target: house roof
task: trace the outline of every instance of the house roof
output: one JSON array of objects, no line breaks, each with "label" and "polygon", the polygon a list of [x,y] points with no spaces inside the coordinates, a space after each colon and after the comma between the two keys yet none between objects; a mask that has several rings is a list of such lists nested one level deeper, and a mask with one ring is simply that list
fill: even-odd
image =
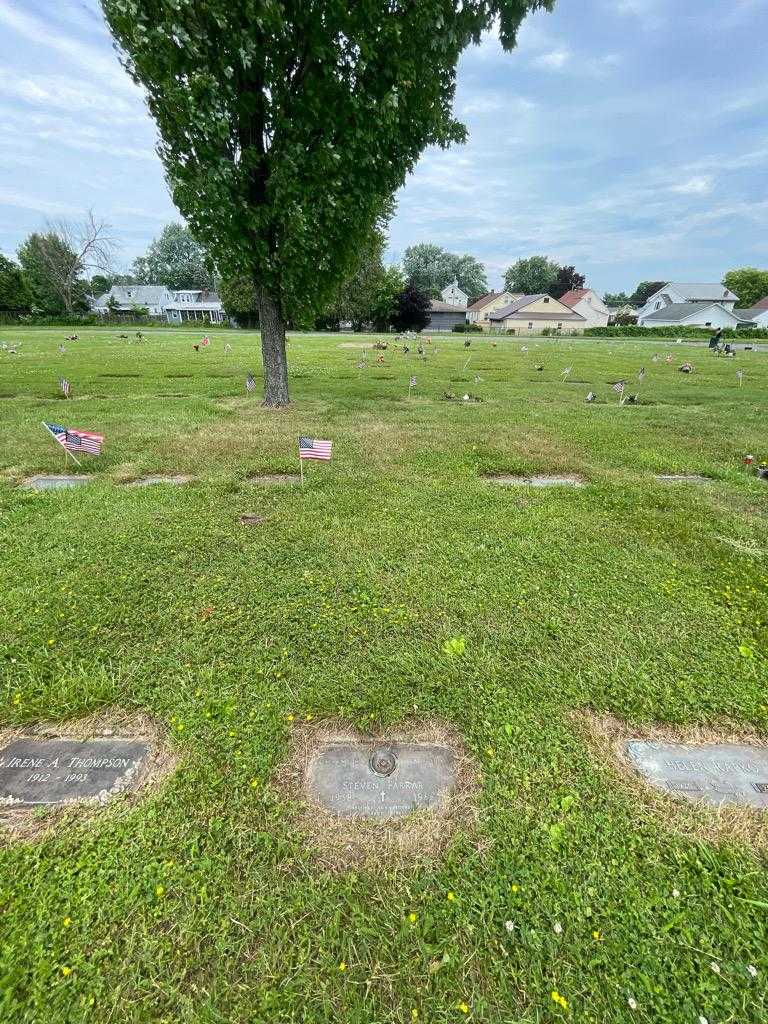
[{"label": "house roof", "polygon": [[768,314],[768,306],[764,307],[758,306],[754,306],[749,308],[734,308],[733,313],[742,320],[753,320],[758,316]]},{"label": "house roof", "polygon": [[591,289],[581,288],[583,289],[574,289],[570,290],[560,297],[559,301],[565,305],[572,307],[576,305],[579,301],[588,295]]},{"label": "house roof", "polygon": [[466,313],[466,307],[451,304],[438,300],[431,300],[430,307],[431,312],[445,312]]},{"label": "house roof", "polygon": [[492,291],[478,298],[475,302],[468,306],[468,311],[479,311],[491,302],[505,293]]},{"label": "house roof", "polygon": [[[716,306],[726,313],[731,312],[722,308],[715,302],[706,303],[700,302],[687,302],[670,304],[643,317],[643,322],[658,320],[680,322],[695,314],[699,314],[706,310]],[[733,314],[735,319],[740,319],[739,314],[735,311]]]},{"label": "house roof", "polygon": [[516,298],[513,302],[490,314],[490,320],[502,320],[517,312],[537,300],[545,297],[545,293],[540,293],[533,295],[523,295]]},{"label": "house roof", "polygon": [[753,308],[764,309],[768,309],[768,295],[757,302]]},{"label": "house roof", "polygon": [[168,291],[164,286],[144,285],[113,285],[109,292],[102,295],[96,301],[96,306],[106,306],[111,297],[119,304],[144,306],[160,304]]},{"label": "house roof", "polygon": [[[520,296],[514,301],[489,315],[489,319],[493,321],[500,321],[512,317],[527,318],[531,320],[551,319],[580,321],[586,320],[582,315],[571,310],[567,307],[563,309],[557,308],[560,304],[561,300],[552,299],[544,293]],[[525,308],[537,301],[548,297],[555,305],[552,311],[537,313],[524,313]]]},{"label": "house roof", "polygon": [[673,288],[685,297],[687,302],[700,301],[720,302],[725,301],[737,301],[739,297],[720,283],[691,283],[669,282],[664,287]]}]

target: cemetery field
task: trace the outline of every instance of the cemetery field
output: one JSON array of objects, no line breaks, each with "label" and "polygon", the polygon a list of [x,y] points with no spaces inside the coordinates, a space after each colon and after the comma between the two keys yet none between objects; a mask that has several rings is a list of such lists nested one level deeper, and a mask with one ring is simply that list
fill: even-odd
[{"label": "cemetery field", "polygon": [[[758,1024],[768,1016],[768,835],[764,813],[729,815],[650,792],[586,723],[617,720],[628,736],[646,736],[658,725],[681,734],[768,737],[768,485],[741,464],[746,453],[768,460],[768,353],[745,352],[730,360],[663,340],[497,339],[434,336],[424,358],[389,347],[379,365],[369,336],[291,336],[291,408],[262,410],[258,335],[218,330],[198,353],[199,333],[148,331],[143,342],[119,340],[119,331],[17,330],[2,326],[0,360],[0,700],[3,728],[114,715],[147,716],[162,736],[174,769],[129,798],[86,813],[38,808],[24,837],[0,829],[0,1021],[16,1024],[319,1024],[624,1022]],[[443,727],[461,738],[476,776],[470,812],[441,843],[439,820],[420,848],[401,851],[383,842],[380,855],[361,863],[339,843],[324,857],[322,825],[308,838],[298,802],[278,781],[297,734],[328,721],[377,735],[412,727]],[[86,486],[41,494],[20,486],[31,475],[63,472],[64,454],[40,421],[104,434],[104,454],[82,458]],[[251,476],[298,473],[298,435],[333,440],[332,462],[305,462],[304,485],[260,486]],[[498,486],[487,476],[577,475],[583,487]],[[185,485],[124,486],[147,473],[191,475]],[[622,378],[640,403],[621,405],[610,384]],[[664,483],[655,474],[697,474],[705,481]]]}]

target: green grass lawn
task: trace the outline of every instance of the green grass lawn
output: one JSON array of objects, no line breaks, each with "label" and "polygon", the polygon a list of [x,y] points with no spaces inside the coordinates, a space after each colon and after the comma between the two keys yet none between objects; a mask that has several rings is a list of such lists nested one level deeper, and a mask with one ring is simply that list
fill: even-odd
[{"label": "green grass lawn", "polygon": [[[75,816],[34,843],[5,843],[0,851],[0,1021],[33,1024],[75,1022],[242,1024],[289,1022],[546,1024],[554,1021],[755,1024],[768,1016],[768,897],[761,847],[695,838],[633,797],[569,717],[574,709],[613,714],[635,724],[730,724],[767,735],[768,486],[741,467],[744,452],[768,458],[768,354],[752,352],[727,360],[663,341],[471,340],[469,368],[462,338],[435,336],[426,361],[390,350],[358,371],[361,338],[295,336],[289,344],[293,406],[268,412],[243,388],[247,371],[260,372],[257,335],[216,331],[209,350],[192,351],[199,334],[151,332],[143,344],[126,344],[116,331],[86,330],[59,355],[65,330],[0,330],[0,341],[23,342],[17,356],[0,351],[0,699],[4,724],[79,718],[107,707],[150,714],[168,730],[180,769],[143,799],[86,821]],[[306,717],[343,720],[364,730],[437,719],[458,730],[482,768],[477,825],[456,835],[439,859],[330,873],[321,871],[273,777],[288,750],[292,728]],[[64,462],[40,420],[105,433],[105,454],[82,467],[94,480],[78,490],[37,495],[16,486],[27,474],[61,471]],[[297,472],[297,434],[334,439],[333,462],[307,464],[305,487],[259,488],[245,482],[259,472]],[[588,487],[537,491],[495,487],[482,476],[500,472],[581,474]],[[197,481],[184,487],[125,488],[120,481],[157,472],[193,474]],[[608,383],[626,376],[633,391],[640,366],[647,369],[639,406],[620,406]],[[711,476],[705,485],[662,485],[653,476],[666,471]],[[442,401],[445,389],[482,395],[483,404]],[[459,636],[467,641],[463,656],[446,655],[443,644]],[[237,524],[246,511],[266,518],[257,528]],[[72,382],[70,401],[57,395],[61,374]],[[688,378],[676,370],[685,357],[697,366]]]}]

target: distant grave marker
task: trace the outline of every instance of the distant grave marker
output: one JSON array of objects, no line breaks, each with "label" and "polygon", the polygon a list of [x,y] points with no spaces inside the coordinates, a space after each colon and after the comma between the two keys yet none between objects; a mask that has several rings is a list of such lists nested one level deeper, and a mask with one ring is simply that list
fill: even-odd
[{"label": "distant grave marker", "polygon": [[150,475],[130,481],[126,486],[133,487],[144,487],[159,484],[166,484],[176,486],[184,485],[192,481],[194,478],[187,475],[178,474],[176,475]]},{"label": "distant grave marker", "polygon": [[300,474],[284,473],[269,474],[255,475],[246,478],[246,483],[253,485],[264,486],[289,485],[300,483]]},{"label": "distant grave marker", "polygon": [[485,477],[489,482],[504,486],[515,486],[539,488],[548,487],[574,487],[579,488],[585,486],[585,481],[576,475],[552,476],[543,475],[527,476],[501,474]]},{"label": "distant grave marker", "polygon": [[43,491],[76,487],[90,482],[91,477],[65,474],[40,474],[29,478],[24,481],[23,486],[28,489],[39,491]]},{"label": "distant grave marker", "polygon": [[666,483],[706,483],[711,482],[711,478],[698,474],[657,474],[656,479],[661,482]]},{"label": "distant grave marker", "polygon": [[747,745],[715,744],[698,745],[643,741],[629,741],[626,745],[627,754],[634,767],[654,786],[664,791],[692,801],[700,800],[713,805],[729,804],[768,809],[768,748]]},{"label": "distant grave marker", "polygon": [[361,742],[346,742],[325,744],[310,760],[307,772],[307,787],[312,800],[326,810],[340,816],[385,819],[404,817],[414,810],[436,808],[451,794],[456,784],[456,756],[449,747],[415,743],[368,744]]},{"label": "distant grave marker", "polygon": [[14,740],[0,751],[0,806],[18,807],[61,804],[91,799],[103,803],[117,793],[136,785],[149,754],[149,743],[142,740],[113,738],[78,740],[56,738],[44,739],[23,737]]},{"label": "distant grave marker", "polygon": [[239,516],[238,521],[240,525],[249,526],[255,526],[262,525],[265,521],[265,517],[250,513],[245,513]]}]

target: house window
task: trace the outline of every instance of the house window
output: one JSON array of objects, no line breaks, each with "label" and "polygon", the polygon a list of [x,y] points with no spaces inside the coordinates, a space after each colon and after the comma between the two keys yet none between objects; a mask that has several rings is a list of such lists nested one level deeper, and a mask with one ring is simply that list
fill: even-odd
[{"label": "house window", "polygon": [[533,322],[528,322],[528,328],[529,330],[533,329]]},{"label": "house window", "polygon": [[132,298],[133,296],[133,292],[131,291],[127,291],[127,296],[128,298]]},{"label": "house window", "polygon": [[550,299],[548,296],[545,296],[543,300],[545,304],[546,303],[549,303]]},{"label": "house window", "polygon": [[657,302],[655,305],[655,309],[657,310],[661,308],[661,302]]},{"label": "house window", "polygon": [[557,329],[562,329],[562,322],[559,322],[557,325]]},{"label": "house window", "polygon": [[705,327],[711,327],[712,325],[712,323],[710,322],[706,322],[705,325]]}]

